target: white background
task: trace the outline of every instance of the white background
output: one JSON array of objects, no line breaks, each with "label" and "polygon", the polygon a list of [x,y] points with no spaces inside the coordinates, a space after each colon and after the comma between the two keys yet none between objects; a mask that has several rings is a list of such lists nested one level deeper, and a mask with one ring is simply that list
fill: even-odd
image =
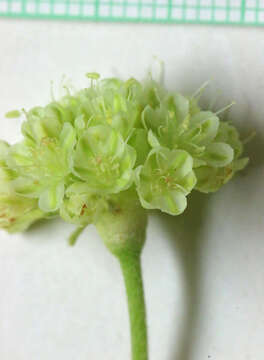
[{"label": "white background", "polygon": [[[218,93],[217,108],[233,100],[237,103],[227,115],[245,136],[254,129],[258,134],[246,148],[252,162],[244,172],[215,195],[194,194],[190,196],[188,208],[184,215],[174,218],[153,213],[150,217],[147,242],[142,258],[147,302],[150,345],[150,360],[262,360],[264,356],[263,336],[264,332],[264,189],[264,29],[216,27],[99,24],[59,22],[0,20],[0,137],[13,143],[18,140],[20,120],[3,118],[8,110],[42,104],[50,99],[50,79],[58,85],[63,74],[69,76],[78,87],[87,83],[84,74],[88,71],[99,71],[103,76],[116,75],[124,78],[132,76],[143,78],[155,56],[165,61],[167,87],[190,94],[206,80],[213,80],[203,99],[204,105]],[[88,360],[126,360],[130,357],[128,317],[122,280],[117,261],[107,252],[93,227],[88,228],[74,248],[68,247],[66,239],[72,229],[71,225],[56,220],[33,228],[25,234],[11,235],[0,231],[0,360]]]}]

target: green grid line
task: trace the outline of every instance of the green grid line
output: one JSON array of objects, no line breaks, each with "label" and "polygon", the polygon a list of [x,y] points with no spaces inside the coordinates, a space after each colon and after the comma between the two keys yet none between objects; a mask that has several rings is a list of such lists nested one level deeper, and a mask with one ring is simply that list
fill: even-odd
[{"label": "green grid line", "polygon": [[[182,9],[182,17],[183,21],[186,21],[186,11],[187,5],[186,0],[183,0]],[[199,9],[200,5],[200,4],[199,0],[197,0],[197,9]],[[181,14],[180,12],[179,15]]]},{"label": "green grid line", "polygon": [[241,14],[240,21],[243,22],[244,22],[245,18],[246,3],[246,0],[242,0],[241,9]]},{"label": "green grid line", "polygon": [[227,12],[227,20],[229,23],[230,19],[230,0],[227,0],[226,8]]},{"label": "green grid line", "polygon": [[86,20],[112,22],[135,22],[158,23],[165,23],[214,24],[264,26],[264,0],[0,0],[0,16],[5,17],[28,18],[53,19]]},{"label": "green grid line", "polygon": [[212,0],[212,1],[211,16],[213,21],[215,21],[215,0]]}]

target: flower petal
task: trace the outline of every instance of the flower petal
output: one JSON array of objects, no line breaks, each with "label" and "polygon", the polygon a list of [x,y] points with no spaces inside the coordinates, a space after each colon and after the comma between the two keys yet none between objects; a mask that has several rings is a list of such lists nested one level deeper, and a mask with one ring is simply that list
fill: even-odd
[{"label": "flower petal", "polygon": [[149,143],[151,147],[155,148],[156,147],[160,147],[160,144],[157,138],[154,134],[152,130],[150,129],[148,132],[148,143]]},{"label": "flower petal", "polygon": [[209,111],[202,111],[191,117],[190,122],[190,131],[186,134],[186,138],[192,141],[196,144],[200,146],[208,144],[215,139],[219,126],[219,120],[217,116],[213,113]]},{"label": "flower petal", "polygon": [[70,123],[65,123],[63,126],[60,136],[60,145],[63,150],[68,153],[71,153],[76,143],[76,133],[74,129]]},{"label": "flower petal", "polygon": [[56,185],[58,186],[54,186],[47,189],[40,195],[39,200],[39,207],[42,211],[47,212],[52,212],[57,211],[60,207],[62,203],[64,195],[64,184],[60,183]]},{"label": "flower petal", "polygon": [[202,160],[204,160],[208,163],[206,164],[217,167],[223,167],[231,163],[234,157],[234,152],[231,146],[227,144],[223,143],[216,143],[216,142],[207,146],[206,150],[202,157]]},{"label": "flower petal", "polygon": [[175,93],[173,96],[174,103],[175,107],[175,112],[176,120],[180,122],[183,122],[186,117],[188,116],[189,110],[189,100],[179,93]]},{"label": "flower petal", "polygon": [[32,178],[27,177],[19,176],[11,182],[13,188],[16,193],[25,196],[23,197],[36,198],[39,196],[43,189],[42,185],[40,184],[38,180],[35,180]]}]

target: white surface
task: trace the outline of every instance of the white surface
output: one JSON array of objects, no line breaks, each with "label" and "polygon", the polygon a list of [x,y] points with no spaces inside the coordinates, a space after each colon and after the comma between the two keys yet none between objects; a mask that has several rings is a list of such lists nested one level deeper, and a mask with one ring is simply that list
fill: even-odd
[{"label": "white surface", "polygon": [[[263,237],[264,225],[263,177],[264,95],[264,30],[216,27],[123,25],[0,20],[0,99],[1,137],[12,142],[19,139],[19,119],[4,120],[4,113],[11,109],[43,104],[49,100],[50,80],[60,81],[62,73],[69,75],[78,86],[85,83],[84,73],[95,70],[105,75],[134,76],[142,78],[155,55],[164,60],[166,67],[166,82],[169,87],[188,93],[192,92],[206,80],[212,78],[213,83],[208,94],[221,90],[219,106],[235,100],[237,104],[228,115],[245,134],[254,128],[258,134],[247,149],[252,163],[244,174],[239,176],[214,196],[195,194],[190,198],[188,210],[183,216],[172,218],[155,214],[151,216],[148,231],[148,239],[143,256],[143,265],[147,304],[150,342],[150,360],[262,360],[264,356],[264,273],[263,269],[264,249]],[[87,229],[74,249],[67,246],[66,239],[72,227],[59,221],[53,221],[21,235],[10,236],[0,232],[0,360],[77,360],[129,360],[129,336],[128,319],[123,285],[117,262],[105,249],[93,227]]]}]

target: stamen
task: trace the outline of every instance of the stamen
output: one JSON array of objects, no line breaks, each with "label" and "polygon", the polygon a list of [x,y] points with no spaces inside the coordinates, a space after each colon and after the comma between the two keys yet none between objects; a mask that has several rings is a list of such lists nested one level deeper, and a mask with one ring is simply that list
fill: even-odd
[{"label": "stamen", "polygon": [[209,84],[212,81],[210,80],[209,80],[204,83],[192,94],[191,99],[192,99],[196,97],[199,99],[203,92]]},{"label": "stamen", "polygon": [[228,105],[221,109],[216,112],[215,115],[218,115],[223,112],[227,110],[233,106],[235,104],[236,104],[234,101],[232,102]]},{"label": "stamen", "polygon": [[246,138],[242,140],[242,142],[244,145],[250,142],[256,135],[256,131],[254,129],[253,132],[252,130],[250,134],[249,132],[249,134]]}]

